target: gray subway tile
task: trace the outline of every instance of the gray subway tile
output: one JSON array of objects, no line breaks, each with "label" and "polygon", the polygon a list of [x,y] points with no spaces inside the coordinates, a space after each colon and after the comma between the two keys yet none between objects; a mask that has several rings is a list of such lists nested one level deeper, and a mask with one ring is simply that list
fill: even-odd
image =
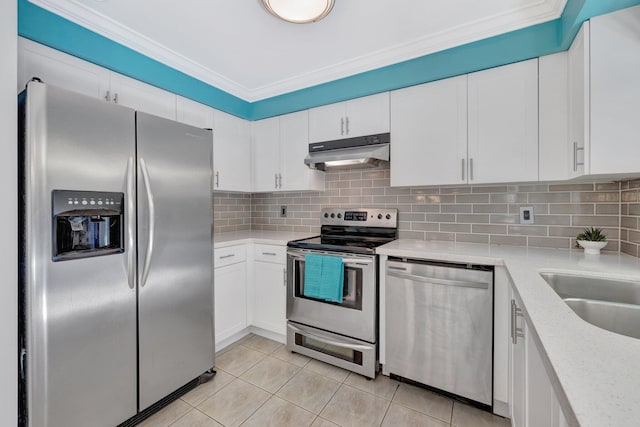
[{"label": "gray subway tile", "polygon": [[570,249],[572,244],[571,239],[559,237],[528,237],[528,246],[533,247],[547,248],[566,249]]},{"label": "gray subway tile", "polygon": [[402,239],[410,239],[425,240],[425,234],[424,232],[416,231],[399,231],[398,233],[398,237]]},{"label": "gray subway tile", "polygon": [[623,216],[622,218],[621,216],[621,227],[629,229],[639,229],[638,224],[638,217]]},{"label": "gray subway tile", "polygon": [[608,183],[595,183],[595,190],[598,191],[606,191],[619,190],[620,188],[620,183],[618,182],[610,182]]},{"label": "gray subway tile", "polygon": [[526,225],[508,225],[508,234],[511,235],[537,236],[548,236],[548,229],[546,226]]},{"label": "gray subway tile", "polygon": [[594,183],[577,184],[573,184],[555,184],[549,185],[549,191],[594,191]]},{"label": "gray subway tile", "polygon": [[515,224],[519,223],[519,214],[517,215],[513,214],[509,215],[496,214],[492,214],[490,217],[490,222],[493,224]]},{"label": "gray subway tile", "polygon": [[604,227],[609,226],[611,227],[616,226],[617,228],[619,221],[619,216],[579,216],[577,215],[572,217],[572,225],[577,226],[583,226]]},{"label": "gray subway tile", "polygon": [[490,195],[490,203],[527,203],[527,193],[516,193],[510,192],[512,193],[499,193]]},{"label": "gray subway tile", "polygon": [[433,222],[456,222],[456,215],[454,214],[443,214],[431,213],[427,213],[426,216],[426,221]]},{"label": "gray subway tile", "polygon": [[622,191],[621,194],[621,201],[623,202],[630,203],[637,202],[639,198],[638,195],[638,191],[636,190],[632,190],[630,191]]},{"label": "gray subway tile", "polygon": [[456,242],[477,243],[489,243],[489,235],[483,234],[474,234],[456,233]]},{"label": "gray subway tile", "polygon": [[471,224],[490,223],[490,216],[486,214],[456,214],[456,222],[461,223],[473,223]]},{"label": "gray subway tile", "polygon": [[617,203],[598,203],[595,205],[596,211],[596,215],[616,215],[620,214],[620,205]]},{"label": "gray subway tile", "polygon": [[471,213],[473,208],[473,205],[469,204],[441,204],[440,207],[440,211],[443,213]]},{"label": "gray subway tile", "polygon": [[440,223],[440,231],[443,232],[467,233],[468,233],[472,232],[471,231],[471,224]]},{"label": "gray subway tile", "polygon": [[631,203],[627,205],[628,207],[628,215],[631,215],[640,216],[640,204],[636,203]]},{"label": "gray subway tile", "polygon": [[571,192],[571,201],[575,203],[587,203],[591,202],[595,203],[618,202],[619,200],[619,191],[613,192]]},{"label": "gray subway tile", "polygon": [[374,180],[353,180],[351,181],[350,182],[350,186],[353,188],[367,188],[374,187]]},{"label": "gray subway tile", "polygon": [[457,203],[489,203],[489,194],[456,194],[455,199]]},{"label": "gray subway tile", "polygon": [[639,248],[640,246],[638,245],[626,242],[621,242],[620,245],[620,251],[624,253],[635,257],[639,257],[640,255]]},{"label": "gray subway tile", "polygon": [[473,213],[508,213],[508,205],[504,204],[473,204]]},{"label": "gray subway tile", "polygon": [[549,207],[549,212],[552,214],[584,214],[588,215],[594,213],[594,204],[550,204]]},{"label": "gray subway tile", "polygon": [[490,243],[492,244],[505,245],[526,246],[527,242],[527,237],[523,236],[516,236],[494,235],[490,235]]},{"label": "gray subway tile", "polygon": [[440,194],[464,194],[471,193],[471,187],[467,186],[463,186],[465,187],[441,187],[440,190]]},{"label": "gray subway tile", "polygon": [[476,224],[472,224],[472,233],[489,234],[507,234],[507,225],[498,225]]},{"label": "gray subway tile", "polygon": [[418,222],[412,222],[411,225],[411,229],[414,231],[438,231],[439,229],[439,225],[438,223]]},{"label": "gray subway tile", "polygon": [[571,217],[568,215],[534,215],[535,224],[542,225],[552,225],[567,226],[571,225]]},{"label": "gray subway tile", "polygon": [[514,184],[508,186],[507,189],[508,192],[544,192],[548,191],[548,185],[544,184]]},{"label": "gray subway tile", "polygon": [[429,204],[419,205],[413,204],[412,207],[412,211],[415,212],[440,212],[440,206],[442,205],[434,204]]},{"label": "gray subway tile", "polygon": [[567,192],[559,192],[555,193],[528,193],[528,202],[533,203],[569,203],[571,198],[571,193]]},{"label": "gray subway tile", "polygon": [[426,232],[425,235],[425,239],[427,240],[448,241],[455,241],[455,233],[437,232]]},{"label": "gray subway tile", "polygon": [[472,193],[505,193],[507,190],[507,186],[473,186],[472,189]]}]

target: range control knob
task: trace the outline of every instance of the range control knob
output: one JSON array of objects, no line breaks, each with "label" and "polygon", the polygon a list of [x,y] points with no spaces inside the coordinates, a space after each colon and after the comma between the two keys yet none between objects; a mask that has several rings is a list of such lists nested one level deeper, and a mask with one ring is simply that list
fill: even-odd
[{"label": "range control knob", "polygon": [[387,214],[385,218],[388,220],[392,219],[391,218],[391,215],[389,214]]},{"label": "range control knob", "polygon": [[377,217],[380,221],[383,217],[383,216],[380,212],[377,216]]},{"label": "range control knob", "polygon": [[338,213],[337,216],[338,219],[342,218],[342,217],[341,213]]},{"label": "range control knob", "polygon": [[333,213],[332,212],[330,216],[332,217],[330,218],[335,218],[335,214]]},{"label": "range control knob", "polygon": [[329,214],[325,212],[324,214],[324,218],[328,218],[329,216]]}]

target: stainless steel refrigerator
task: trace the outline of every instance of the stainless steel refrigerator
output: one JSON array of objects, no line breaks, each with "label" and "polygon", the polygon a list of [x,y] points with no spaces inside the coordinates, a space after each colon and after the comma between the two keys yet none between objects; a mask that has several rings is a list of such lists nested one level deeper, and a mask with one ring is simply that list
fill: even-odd
[{"label": "stainless steel refrigerator", "polygon": [[192,386],[202,374],[214,367],[212,252],[212,133],[37,82],[31,81],[21,96],[21,215],[20,330],[21,422],[33,426],[114,426],[153,410],[168,395]]}]

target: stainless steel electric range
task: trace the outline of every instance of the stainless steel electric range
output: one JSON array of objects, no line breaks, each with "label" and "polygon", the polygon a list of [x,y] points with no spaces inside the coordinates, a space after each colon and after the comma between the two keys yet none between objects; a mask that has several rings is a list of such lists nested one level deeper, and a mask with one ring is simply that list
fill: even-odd
[{"label": "stainless steel electric range", "polygon": [[[373,379],[378,371],[378,258],[375,254],[375,248],[397,238],[397,209],[363,208],[350,209],[338,208],[326,208],[321,211],[321,236],[288,242],[287,255],[287,349],[363,375]],[[322,255],[341,258],[344,271],[342,302],[333,302],[305,296],[305,257],[309,254]]]}]

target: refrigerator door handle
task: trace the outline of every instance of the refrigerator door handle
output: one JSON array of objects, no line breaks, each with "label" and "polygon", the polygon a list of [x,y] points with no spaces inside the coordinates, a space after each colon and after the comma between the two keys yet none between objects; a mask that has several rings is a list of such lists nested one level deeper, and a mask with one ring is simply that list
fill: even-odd
[{"label": "refrigerator door handle", "polygon": [[130,157],[127,162],[126,179],[126,187],[127,195],[125,208],[127,209],[127,250],[128,254],[127,259],[127,264],[128,284],[131,289],[135,289],[135,267],[136,263],[134,250],[135,246],[135,229],[134,225],[136,212],[134,208],[135,202],[135,195],[134,179],[135,175],[134,166],[134,161],[132,157]]},{"label": "refrigerator door handle", "polygon": [[148,209],[148,216],[149,214],[148,223],[149,227],[148,244],[147,252],[142,272],[140,286],[144,287],[149,274],[151,261],[153,253],[155,226],[155,210],[153,193],[150,184],[150,180],[145,160],[140,157],[140,167],[147,195]]}]

